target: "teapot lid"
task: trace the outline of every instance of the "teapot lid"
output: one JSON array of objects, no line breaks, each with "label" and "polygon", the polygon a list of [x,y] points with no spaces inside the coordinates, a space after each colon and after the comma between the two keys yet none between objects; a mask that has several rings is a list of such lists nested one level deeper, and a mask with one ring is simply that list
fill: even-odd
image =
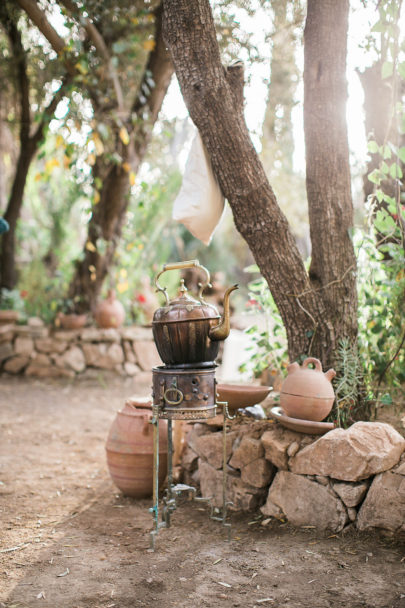
[{"label": "teapot lid", "polygon": [[183,279],[181,279],[180,294],[174,299],[167,302],[166,305],[160,308],[155,311],[152,323],[158,323],[164,319],[165,323],[170,322],[204,319],[221,318],[215,306],[207,303],[202,298],[199,300],[188,295],[187,290]]}]

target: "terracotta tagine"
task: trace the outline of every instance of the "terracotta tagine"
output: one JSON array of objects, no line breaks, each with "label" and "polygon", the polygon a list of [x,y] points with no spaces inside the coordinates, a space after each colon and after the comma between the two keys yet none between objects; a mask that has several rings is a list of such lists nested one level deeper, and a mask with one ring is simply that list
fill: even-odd
[{"label": "terracotta tagine", "polygon": [[[224,312],[222,320],[217,309],[203,299],[202,293],[206,286],[210,286],[210,276],[208,270],[199,264],[198,259],[184,262],[164,265],[162,270],[155,279],[157,290],[164,293],[166,300],[166,304],[155,312],[152,323],[153,335],[161,359],[167,365],[193,365],[197,363],[212,365],[218,355],[219,343],[228,337],[230,330],[229,295],[239,286],[235,285],[227,289],[224,296]],[[166,289],[161,287],[158,282],[159,277],[168,270],[195,268],[203,270],[206,274],[206,282],[199,285],[199,291],[197,299],[187,295],[187,289],[184,284],[184,280],[181,280],[180,295],[176,298],[170,301]]]},{"label": "terracotta tagine", "polygon": [[115,291],[111,288],[108,292],[107,298],[97,303],[94,315],[95,320],[99,328],[118,328],[123,324],[125,317],[125,311],[123,305],[116,298]]},{"label": "terracotta tagine", "polygon": [[66,329],[79,329],[85,326],[87,319],[87,315],[83,314],[67,314],[60,312],[57,316],[57,323],[61,328]]},{"label": "terracotta tagine", "polygon": [[[280,405],[284,414],[292,418],[319,422],[328,416],[332,408],[335,397],[333,388],[331,381],[337,373],[333,369],[323,372],[321,363],[317,358],[308,357],[303,363],[301,367],[296,361],[288,366],[288,375],[281,386],[280,397]],[[311,364],[314,364],[314,369],[307,367]]]},{"label": "terracotta tagine", "polygon": [[[122,410],[118,411],[115,419],[110,429],[106,444],[107,463],[111,477],[114,483],[125,495],[137,498],[144,498],[152,496],[153,490],[153,426],[148,422],[152,419],[151,399],[133,398],[126,401]],[[159,424],[159,484],[163,483],[166,476],[167,466],[167,422],[162,420]]]}]

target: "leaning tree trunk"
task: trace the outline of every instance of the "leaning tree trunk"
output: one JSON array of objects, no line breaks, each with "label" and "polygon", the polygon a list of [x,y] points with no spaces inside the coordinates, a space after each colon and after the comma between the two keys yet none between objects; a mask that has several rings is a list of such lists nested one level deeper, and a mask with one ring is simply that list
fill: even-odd
[{"label": "leaning tree trunk", "polygon": [[45,129],[49,122],[70,81],[70,77],[64,77],[61,86],[43,112],[43,116],[34,132],[30,135],[31,125],[31,120],[29,94],[29,81],[27,69],[26,52],[23,47],[20,33],[5,4],[0,11],[0,19],[8,36],[16,67],[16,86],[20,107],[19,153],[11,191],[4,216],[9,225],[9,231],[3,234],[1,241],[0,260],[0,288],[13,289],[17,282],[17,276],[15,260],[16,236],[16,230],[22,207],[25,187],[29,169],[32,161],[43,139]]},{"label": "leaning tree trunk", "polygon": [[[76,310],[83,311],[93,310],[112,263],[125,219],[130,193],[130,182],[127,167],[131,167],[132,172],[136,173],[145,155],[150,138],[174,70],[172,63],[161,34],[161,10],[156,12],[156,22],[155,47],[146,65],[143,79],[139,87],[139,93],[131,110],[131,115],[127,122],[127,129],[130,135],[130,141],[126,146],[119,138],[119,127],[115,135],[116,150],[122,159],[121,164],[111,162],[102,169],[103,183],[100,193],[100,201],[95,205],[88,229],[88,234],[83,253],[76,265],[75,272],[69,287],[69,297],[77,302]],[[151,75],[155,83],[152,89],[149,85]],[[96,166],[96,173],[103,159],[101,157]],[[100,238],[103,242],[103,249],[98,244]],[[139,119],[134,121],[135,114]]]},{"label": "leaning tree trunk", "polygon": [[[170,48],[184,99],[210,155],[214,171],[222,191],[230,203],[237,228],[247,242],[263,275],[267,281],[286,328],[290,360],[309,354],[319,357],[326,366],[334,362],[338,340],[344,337],[353,338],[356,333],[355,312],[356,308],[355,269],[353,250],[348,233],[350,222],[348,207],[350,203],[349,162],[347,150],[338,137],[338,129],[345,129],[338,117],[343,108],[346,92],[344,77],[345,67],[340,60],[345,56],[348,6],[346,2],[336,3],[332,0],[309,0],[306,42],[310,47],[317,46],[322,62],[309,51],[306,57],[307,78],[313,74],[321,87],[325,110],[310,96],[305,102],[314,104],[311,111],[325,127],[323,139],[317,139],[317,159],[324,169],[309,174],[315,192],[323,193],[323,205],[311,195],[312,217],[317,213],[321,216],[315,220],[324,226],[322,237],[334,244],[326,247],[313,235],[314,248],[321,247],[321,253],[314,251],[312,280],[308,275],[285,217],[281,211],[250,138],[243,116],[243,70],[239,64],[225,70],[221,62],[209,0],[164,0],[164,27],[165,37]],[[315,15],[319,18],[320,32],[314,31],[313,21]],[[328,98],[326,81],[333,84]],[[318,266],[321,255],[325,255],[322,268]],[[331,184],[326,174],[326,170],[331,171]],[[341,170],[345,178],[338,178]],[[336,297],[330,298],[331,290]],[[339,60],[335,66],[335,55]]]}]

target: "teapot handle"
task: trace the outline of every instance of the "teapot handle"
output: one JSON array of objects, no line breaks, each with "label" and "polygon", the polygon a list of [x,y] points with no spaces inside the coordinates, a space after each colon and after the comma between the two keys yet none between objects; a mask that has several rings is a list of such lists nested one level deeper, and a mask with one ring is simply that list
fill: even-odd
[{"label": "teapot handle", "polygon": [[302,364],[303,369],[304,368],[307,368],[310,363],[314,364],[316,371],[320,371],[321,372],[323,371],[322,366],[322,365],[319,359],[312,357],[307,357]]},{"label": "teapot handle", "polygon": [[155,278],[155,285],[158,292],[162,292],[165,296],[166,300],[166,304],[169,304],[169,298],[167,292],[167,288],[159,286],[158,280],[163,273],[170,270],[179,270],[187,268],[198,268],[202,270],[206,273],[206,280],[204,283],[198,282],[199,287],[198,298],[202,300],[202,292],[207,286],[211,287],[210,278],[210,274],[207,268],[201,265],[198,260],[189,260],[191,261],[178,262],[174,263],[164,264],[162,269]]}]

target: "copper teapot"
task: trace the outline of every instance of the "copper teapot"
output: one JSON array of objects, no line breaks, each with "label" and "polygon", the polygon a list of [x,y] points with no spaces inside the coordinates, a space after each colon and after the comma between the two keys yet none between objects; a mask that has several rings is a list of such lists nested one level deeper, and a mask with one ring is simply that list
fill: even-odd
[{"label": "copper teapot", "polygon": [[[238,284],[228,288],[224,295],[224,311],[222,320],[215,306],[206,302],[203,298],[202,293],[207,286],[211,286],[209,271],[195,260],[176,263],[165,264],[155,279],[155,284],[158,292],[163,292],[167,304],[155,311],[152,323],[153,336],[161,359],[167,365],[174,365],[203,364],[212,365],[218,354],[219,342],[227,338],[230,331],[229,297],[231,292],[238,288]],[[198,284],[199,288],[197,299],[187,295],[187,289],[182,278],[179,296],[170,301],[168,296],[166,287],[161,287],[157,281],[164,272],[171,270],[185,269],[186,268],[198,268],[206,274],[206,282]]]}]

